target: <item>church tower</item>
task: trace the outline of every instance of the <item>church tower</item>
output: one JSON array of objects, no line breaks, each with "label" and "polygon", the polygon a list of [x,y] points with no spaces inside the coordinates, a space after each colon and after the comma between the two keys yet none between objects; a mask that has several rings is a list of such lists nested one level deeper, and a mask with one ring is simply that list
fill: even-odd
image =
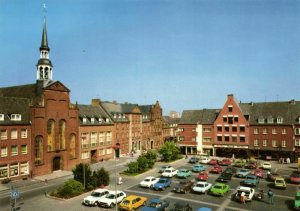
[{"label": "church tower", "polygon": [[44,20],[42,38],[41,45],[39,49],[40,49],[40,58],[36,66],[37,68],[37,79],[38,81],[42,81],[44,85],[48,84],[46,83],[52,80],[52,66],[53,68],[50,58],[49,60],[49,55],[50,49],[48,46],[47,36],[46,25],[46,19],[44,16]]}]

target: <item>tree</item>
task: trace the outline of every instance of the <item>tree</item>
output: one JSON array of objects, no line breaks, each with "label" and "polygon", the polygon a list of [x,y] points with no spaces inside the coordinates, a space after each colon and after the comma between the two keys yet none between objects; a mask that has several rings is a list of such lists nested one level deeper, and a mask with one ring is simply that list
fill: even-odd
[{"label": "tree", "polygon": [[169,162],[175,160],[179,158],[180,150],[173,142],[165,142],[163,146],[160,148],[159,153],[162,154],[163,158],[164,161]]},{"label": "tree", "polygon": [[94,188],[98,187],[102,185],[107,186],[109,185],[110,175],[109,177],[109,172],[107,171],[102,167],[102,168],[98,170],[93,172],[92,178],[93,182],[93,186]]},{"label": "tree", "polygon": [[74,175],[74,179],[79,182],[83,184],[85,184],[85,189],[89,190],[93,189],[93,183],[92,172],[89,164],[85,164],[81,163],[79,165],[78,163],[72,171]]},{"label": "tree", "polygon": [[83,186],[81,182],[75,180],[75,179],[71,179],[67,181],[62,185],[64,186],[60,186],[57,190],[53,195],[62,198],[70,198],[82,194],[84,190]]},{"label": "tree", "polygon": [[131,173],[138,173],[139,169],[139,167],[138,162],[134,161],[135,162],[130,162],[128,165],[128,170],[127,168],[126,172]]},{"label": "tree", "polygon": [[137,160],[138,164],[138,172],[143,172],[148,169],[148,165],[149,161],[146,157],[145,155],[140,155]]},{"label": "tree", "polygon": [[148,166],[149,168],[153,168],[154,165],[157,159],[157,152],[153,150],[149,150],[145,155],[146,159],[147,157],[148,162]]}]

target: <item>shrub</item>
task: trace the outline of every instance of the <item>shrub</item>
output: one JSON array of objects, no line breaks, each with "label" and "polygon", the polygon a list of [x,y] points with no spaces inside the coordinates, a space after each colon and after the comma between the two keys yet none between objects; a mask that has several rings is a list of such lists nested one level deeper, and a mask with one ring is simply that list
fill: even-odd
[{"label": "shrub", "polygon": [[54,192],[51,195],[61,198],[69,198],[80,195],[81,194],[85,191],[84,190],[82,183],[79,182],[74,179],[71,179],[67,181]]}]

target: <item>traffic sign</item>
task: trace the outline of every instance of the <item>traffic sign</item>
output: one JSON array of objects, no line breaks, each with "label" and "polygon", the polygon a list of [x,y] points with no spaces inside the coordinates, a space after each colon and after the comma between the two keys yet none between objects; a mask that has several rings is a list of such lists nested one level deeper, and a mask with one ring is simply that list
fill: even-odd
[{"label": "traffic sign", "polygon": [[15,198],[14,199],[18,198],[20,194],[18,190],[15,189],[14,188],[10,194],[11,198]]}]

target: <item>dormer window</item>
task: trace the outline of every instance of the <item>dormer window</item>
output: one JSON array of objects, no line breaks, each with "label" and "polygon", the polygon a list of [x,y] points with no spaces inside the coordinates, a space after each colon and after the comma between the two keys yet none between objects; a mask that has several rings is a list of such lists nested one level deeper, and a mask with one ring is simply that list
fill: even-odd
[{"label": "dormer window", "polygon": [[283,118],[281,117],[277,117],[277,123],[282,124],[283,122]]},{"label": "dormer window", "polygon": [[21,121],[21,114],[11,114],[10,119],[13,121]]},{"label": "dormer window", "polygon": [[91,119],[91,123],[94,123],[95,122],[95,118],[93,116]]},{"label": "dormer window", "polygon": [[300,123],[300,117],[298,117],[298,123]]},{"label": "dormer window", "polygon": [[117,117],[117,114],[114,114],[114,119],[118,118]]},{"label": "dormer window", "polygon": [[109,123],[109,118],[106,118],[106,123]]},{"label": "dormer window", "polygon": [[233,106],[232,105],[228,105],[228,112],[232,112],[233,110]]},{"label": "dormer window", "polygon": [[119,118],[122,118],[122,116],[123,115],[119,114]]},{"label": "dormer window", "polygon": [[258,123],[263,124],[264,123],[264,119],[261,115],[258,119]]},{"label": "dormer window", "polygon": [[100,118],[98,119],[99,123],[102,123],[102,118]]},{"label": "dormer window", "polygon": [[83,123],[87,123],[87,118],[85,117],[82,119]]},{"label": "dormer window", "polygon": [[0,121],[4,121],[4,114],[0,114]]},{"label": "dormer window", "polygon": [[267,123],[269,123],[269,124],[273,123],[273,119],[272,116],[269,116],[267,119]]},{"label": "dormer window", "polygon": [[125,119],[125,114],[123,114],[123,119]]}]

